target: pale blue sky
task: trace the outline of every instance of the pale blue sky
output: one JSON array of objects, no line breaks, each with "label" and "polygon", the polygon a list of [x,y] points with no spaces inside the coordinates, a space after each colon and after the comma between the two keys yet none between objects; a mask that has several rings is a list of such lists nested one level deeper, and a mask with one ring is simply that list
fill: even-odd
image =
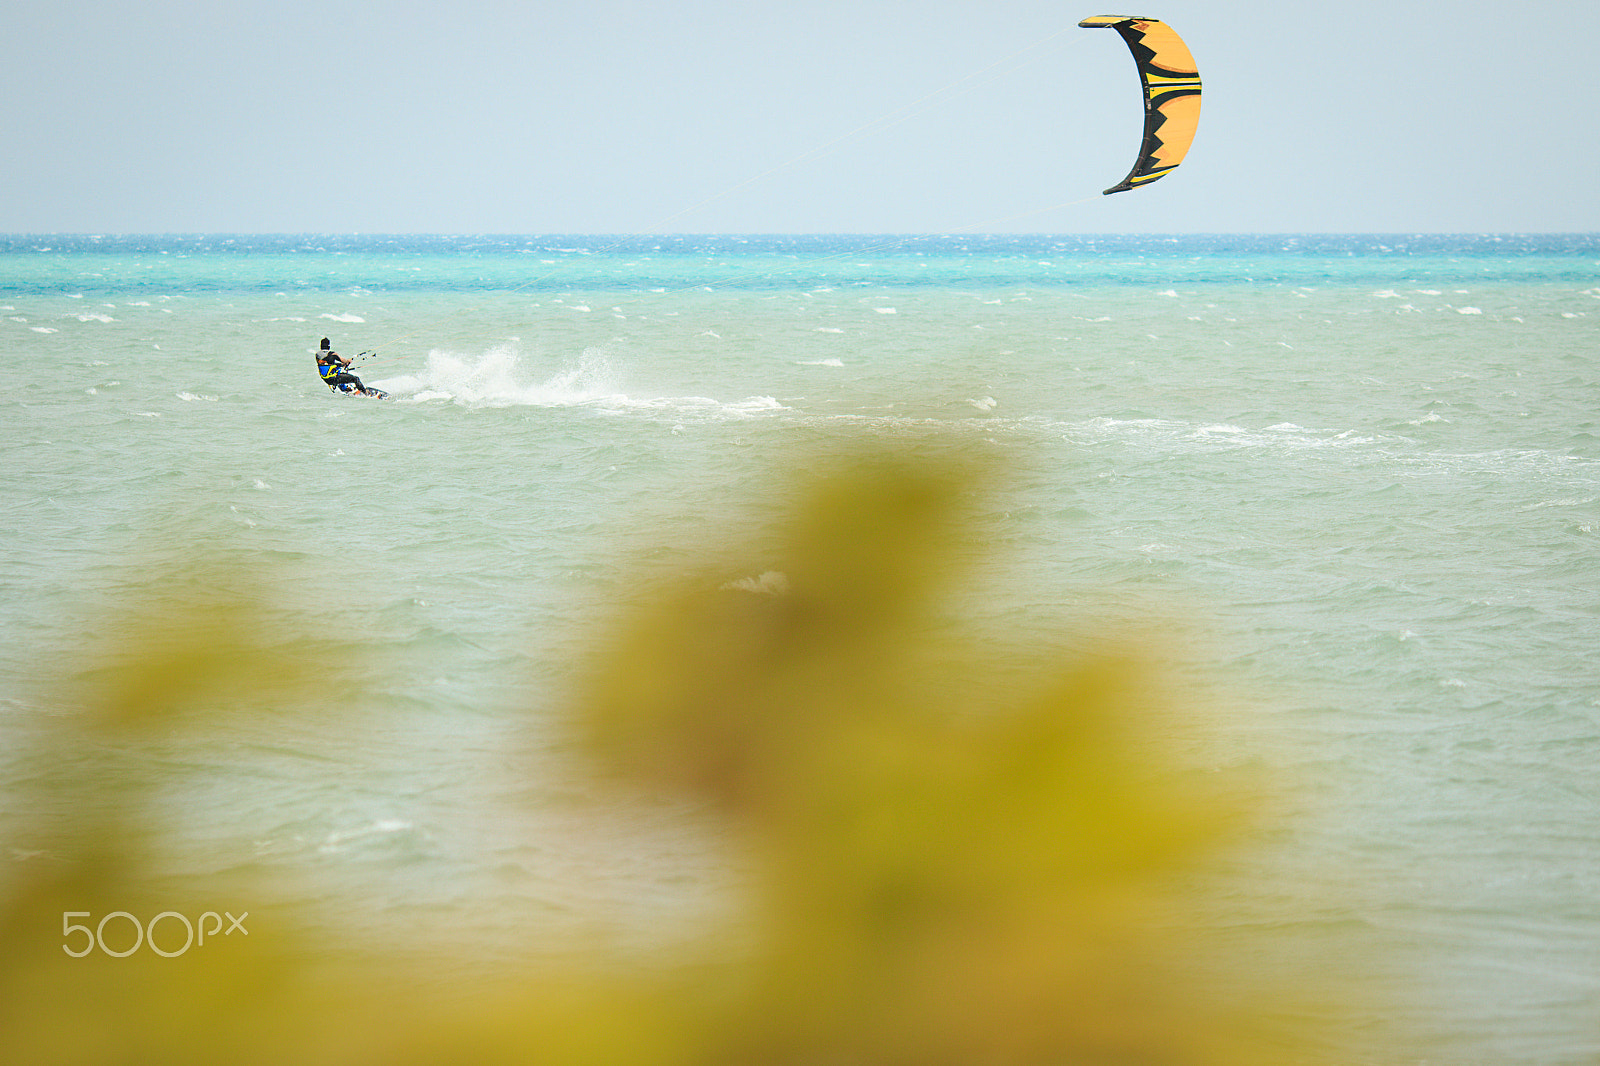
[{"label": "pale blue sky", "polygon": [[[1242,0],[1165,0],[1148,8],[1096,8],[1046,0],[829,0],[779,5],[723,0],[454,1],[308,0],[196,3],[189,0],[12,0],[0,44],[0,232],[1053,232],[1600,231],[1599,81],[1586,63],[1600,37],[1595,0],[1558,0],[1525,8],[1476,2],[1295,4]],[[1129,167],[1141,133],[1136,74],[1120,37],[1074,26],[1081,17],[1108,12],[1162,17],[1189,41],[1207,88],[1200,133],[1183,168],[1147,189],[1100,197]]]}]

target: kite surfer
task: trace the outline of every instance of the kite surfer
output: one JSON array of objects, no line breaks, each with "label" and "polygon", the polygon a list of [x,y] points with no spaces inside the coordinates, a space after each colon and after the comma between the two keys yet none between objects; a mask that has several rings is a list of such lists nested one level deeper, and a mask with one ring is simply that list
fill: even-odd
[{"label": "kite surfer", "polygon": [[337,391],[351,391],[344,386],[354,385],[354,390],[364,395],[371,395],[375,393],[363,384],[358,377],[348,372],[348,368],[352,365],[352,360],[341,356],[331,349],[330,339],[325,337],[321,341],[321,346],[316,358],[319,374],[330,389]]}]

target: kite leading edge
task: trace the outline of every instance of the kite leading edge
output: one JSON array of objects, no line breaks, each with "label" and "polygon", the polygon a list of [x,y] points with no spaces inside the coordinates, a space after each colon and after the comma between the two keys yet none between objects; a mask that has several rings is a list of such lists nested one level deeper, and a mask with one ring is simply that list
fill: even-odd
[{"label": "kite leading edge", "polygon": [[1125,191],[1153,182],[1177,167],[1187,152],[1196,132],[1200,110],[1201,84],[1194,59],[1185,43],[1169,26],[1157,19],[1140,16],[1102,15],[1086,18],[1077,25],[1084,28],[1114,28],[1125,39],[1137,64],[1144,94],[1145,118],[1143,141],[1133,168],[1120,183],[1103,191],[1105,195]]}]

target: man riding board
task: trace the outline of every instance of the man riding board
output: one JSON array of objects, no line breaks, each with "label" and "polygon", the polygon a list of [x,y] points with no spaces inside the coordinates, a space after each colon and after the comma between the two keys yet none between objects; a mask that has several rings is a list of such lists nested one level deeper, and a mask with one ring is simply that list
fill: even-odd
[{"label": "man riding board", "polygon": [[346,371],[353,364],[351,359],[342,357],[332,350],[329,338],[321,339],[321,347],[316,359],[319,373],[323,381],[333,390],[347,384],[353,385],[358,392],[368,395],[369,389],[354,375]]}]

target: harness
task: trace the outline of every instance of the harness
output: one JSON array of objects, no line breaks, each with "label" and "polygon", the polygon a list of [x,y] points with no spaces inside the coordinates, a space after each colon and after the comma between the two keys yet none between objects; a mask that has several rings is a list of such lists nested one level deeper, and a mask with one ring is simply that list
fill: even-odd
[{"label": "harness", "polygon": [[[330,357],[331,353],[326,348],[315,357],[319,375],[332,391],[349,391],[348,385],[356,381],[353,375],[348,375],[346,367],[339,361]],[[339,377],[347,377],[347,382],[339,382]],[[374,354],[370,352],[362,352],[361,356]]]},{"label": "harness", "polygon": [[320,356],[317,360],[317,368],[320,376],[330,389],[337,389],[338,385],[334,380],[345,368],[339,363],[331,359],[324,361]]}]

